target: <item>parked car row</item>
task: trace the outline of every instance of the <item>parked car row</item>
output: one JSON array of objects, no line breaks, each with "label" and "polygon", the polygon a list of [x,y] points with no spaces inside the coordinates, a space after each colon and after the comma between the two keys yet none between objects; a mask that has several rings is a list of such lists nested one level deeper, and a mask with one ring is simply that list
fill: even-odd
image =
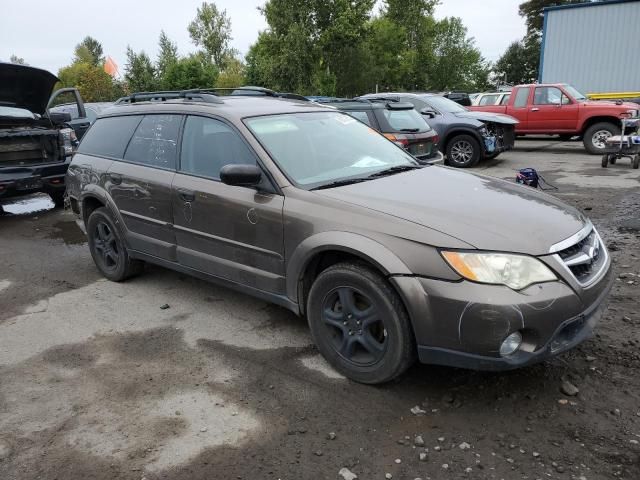
[{"label": "parked car row", "polygon": [[[475,99],[475,104],[470,109],[476,111],[506,114],[518,120],[515,133],[519,135],[536,134],[558,134],[568,139],[574,136],[580,136],[587,151],[592,154],[602,155],[605,151],[607,138],[621,133],[621,118],[626,117],[639,117],[639,105],[634,103],[607,101],[592,101],[568,84],[534,84],[515,86],[510,94],[502,94],[500,102],[492,102],[494,94],[483,94]],[[480,103],[486,98],[486,103]]]}]

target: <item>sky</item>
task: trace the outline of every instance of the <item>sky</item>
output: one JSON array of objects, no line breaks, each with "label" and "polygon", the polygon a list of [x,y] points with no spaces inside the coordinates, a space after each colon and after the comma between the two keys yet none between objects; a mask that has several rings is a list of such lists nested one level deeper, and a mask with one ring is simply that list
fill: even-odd
[{"label": "sky", "polygon": [[[157,39],[162,28],[176,44],[183,55],[195,50],[187,31],[187,26],[194,17],[201,0],[66,0],[62,3],[49,0],[22,0],[18,2],[0,0],[0,7],[4,2],[11,3],[12,8],[3,8],[0,17],[0,60],[8,61],[12,54],[24,58],[27,63],[56,73],[62,67],[70,63],[75,45],[88,34],[102,42],[105,54],[113,58],[123,72],[126,61],[126,48],[129,44],[135,51],[144,50],[154,59],[157,54]],[[460,16],[485,58],[495,61],[511,42],[522,37],[525,32],[524,20],[518,16],[518,5],[523,0],[442,0],[436,11],[436,17]],[[226,9],[232,23],[233,46],[245,55],[260,31],[266,29],[266,23],[256,8],[264,4],[264,0],[214,0],[220,9]]]}]

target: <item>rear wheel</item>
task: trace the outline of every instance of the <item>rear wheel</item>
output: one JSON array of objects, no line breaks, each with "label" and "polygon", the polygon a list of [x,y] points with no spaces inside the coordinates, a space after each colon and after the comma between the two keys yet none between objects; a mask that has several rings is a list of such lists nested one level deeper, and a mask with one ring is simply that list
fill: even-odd
[{"label": "rear wheel", "polygon": [[462,134],[464,135],[458,135],[449,140],[447,144],[446,151],[448,163],[452,166],[460,168],[467,168],[475,166],[479,161],[481,157],[480,143],[472,136]]},{"label": "rear wheel", "polygon": [[602,154],[607,146],[606,141],[609,137],[620,134],[620,127],[619,127],[612,123],[604,122],[600,122],[589,127],[585,132],[583,138],[583,143],[586,150],[592,154]]},{"label": "rear wheel", "polygon": [[383,277],[365,265],[354,263],[340,263],[329,268],[321,273],[313,284],[309,295],[307,312],[312,336],[321,354],[336,370],[354,381],[369,384],[376,384],[390,381],[404,372],[415,361],[415,346],[408,315],[398,295]]},{"label": "rear wheel", "polygon": [[63,208],[64,206],[64,196],[65,192],[63,191],[61,192],[53,192],[49,194],[51,198],[54,203],[55,207],[59,208]]},{"label": "rear wheel", "polygon": [[609,164],[609,156],[610,155],[606,154],[604,156],[603,154],[601,161],[601,165],[603,168],[607,168]]},{"label": "rear wheel", "polygon": [[638,155],[635,155],[632,161],[632,168],[634,169],[638,169],[640,166],[640,154],[636,154]]},{"label": "rear wheel", "polygon": [[140,261],[131,259],[125,247],[121,236],[107,208],[101,207],[92,212],[87,222],[87,232],[90,251],[96,265],[102,274],[110,280],[118,282],[124,280],[141,272],[143,265]]}]

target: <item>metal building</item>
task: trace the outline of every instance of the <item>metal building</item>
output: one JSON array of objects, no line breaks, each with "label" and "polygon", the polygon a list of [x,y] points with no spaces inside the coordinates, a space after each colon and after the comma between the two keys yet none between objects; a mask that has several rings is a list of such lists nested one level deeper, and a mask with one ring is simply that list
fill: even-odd
[{"label": "metal building", "polygon": [[573,4],[546,8],[544,12],[544,21],[540,65],[539,83],[569,83],[584,93],[596,98],[636,97],[640,95],[640,0],[609,0],[590,3]]}]

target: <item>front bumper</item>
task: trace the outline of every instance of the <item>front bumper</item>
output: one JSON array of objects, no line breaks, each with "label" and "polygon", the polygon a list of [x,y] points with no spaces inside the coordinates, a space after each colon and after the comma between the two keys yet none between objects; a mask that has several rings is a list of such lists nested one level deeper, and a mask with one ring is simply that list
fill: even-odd
[{"label": "front bumper", "polygon": [[54,193],[64,191],[65,187],[65,176],[72,158],[69,155],[64,162],[59,162],[34,166],[14,167],[10,167],[0,168],[0,199],[8,198],[38,192]]},{"label": "front bumper", "polygon": [[[506,287],[477,284],[465,281],[451,282],[411,277],[392,277],[392,281],[396,286],[409,310],[417,340],[420,362],[478,370],[496,371],[513,369],[539,362],[571,349],[590,337],[605,308],[604,304],[613,283],[614,277],[610,268],[608,272],[593,288],[597,290],[597,295],[578,296],[572,288],[560,281],[533,285],[520,292],[516,292]],[[505,357],[499,355],[500,344],[510,333],[520,331],[524,339],[521,348],[512,355]],[[583,298],[590,298],[590,303],[585,306]]]}]

